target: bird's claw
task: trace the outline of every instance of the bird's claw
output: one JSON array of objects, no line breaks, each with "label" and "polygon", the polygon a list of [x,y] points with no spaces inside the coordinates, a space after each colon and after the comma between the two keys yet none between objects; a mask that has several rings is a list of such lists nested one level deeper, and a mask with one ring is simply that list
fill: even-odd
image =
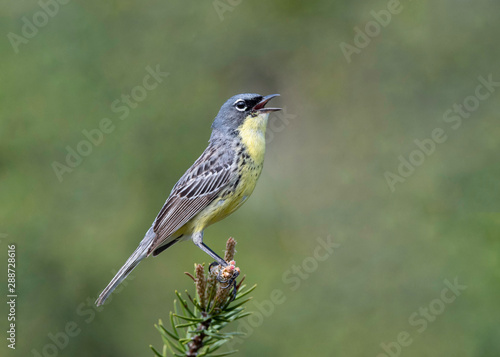
[{"label": "bird's claw", "polygon": [[217,261],[212,262],[209,266],[208,270],[211,274],[212,273],[212,269],[215,267],[220,266],[222,265]]},{"label": "bird's claw", "polygon": [[235,299],[236,293],[236,279],[240,273],[240,269],[235,266],[235,260],[229,262],[226,266],[222,267],[222,265],[217,262],[213,262],[209,267],[209,271],[213,273],[211,268],[217,267],[217,273],[216,280],[221,284],[220,287],[224,289],[230,288],[232,285],[233,289],[231,301]]}]

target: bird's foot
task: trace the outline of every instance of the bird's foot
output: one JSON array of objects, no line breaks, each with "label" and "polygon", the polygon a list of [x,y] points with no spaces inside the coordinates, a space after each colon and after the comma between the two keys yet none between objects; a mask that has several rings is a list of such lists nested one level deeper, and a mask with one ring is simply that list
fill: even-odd
[{"label": "bird's foot", "polygon": [[235,299],[236,293],[236,279],[240,273],[240,269],[235,266],[235,261],[233,260],[223,266],[217,262],[213,262],[209,267],[209,271],[213,274],[217,274],[216,278],[219,283],[221,288],[225,289],[233,287],[232,297],[231,301]]}]

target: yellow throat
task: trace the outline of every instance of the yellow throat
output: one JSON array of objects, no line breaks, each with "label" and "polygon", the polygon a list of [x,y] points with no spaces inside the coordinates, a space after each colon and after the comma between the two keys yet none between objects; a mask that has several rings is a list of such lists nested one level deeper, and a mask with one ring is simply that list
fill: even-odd
[{"label": "yellow throat", "polygon": [[242,142],[246,147],[251,158],[256,164],[262,163],[264,159],[265,149],[265,136],[269,113],[262,113],[254,116],[250,115],[246,117],[244,122],[238,129]]}]

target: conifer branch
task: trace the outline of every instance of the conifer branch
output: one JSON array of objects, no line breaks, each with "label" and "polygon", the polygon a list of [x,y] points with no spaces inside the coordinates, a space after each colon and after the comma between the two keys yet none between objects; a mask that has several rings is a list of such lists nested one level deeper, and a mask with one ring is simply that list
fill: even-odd
[{"label": "conifer branch", "polygon": [[[160,332],[164,345],[161,353],[152,346],[150,346],[157,357],[178,356],[184,357],[205,356],[215,356],[214,353],[234,336],[243,334],[236,332],[222,332],[221,330],[234,321],[247,316],[250,313],[245,313],[243,305],[251,299],[247,297],[250,292],[254,290],[256,286],[246,289],[246,285],[242,285],[245,276],[237,283],[232,281],[239,273],[239,269],[235,265],[234,258],[236,242],[233,238],[229,238],[226,245],[225,261],[229,263],[227,267],[217,266],[211,272],[205,273],[204,264],[195,264],[194,275],[186,273],[194,282],[196,294],[194,298],[186,291],[187,301],[179,292],[175,292],[178,299],[174,300],[174,312],[170,312],[170,320],[171,330],[166,329],[161,320],[155,327]],[[216,355],[225,356],[237,351],[227,351]],[[224,279],[222,283],[217,280],[217,276]]]}]

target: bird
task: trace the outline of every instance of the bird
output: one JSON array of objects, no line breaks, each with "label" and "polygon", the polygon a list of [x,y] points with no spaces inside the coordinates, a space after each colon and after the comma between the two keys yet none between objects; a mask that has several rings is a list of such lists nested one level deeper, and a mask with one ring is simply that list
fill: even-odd
[{"label": "bird", "polygon": [[208,146],[201,155],[175,184],[153,223],[136,249],[95,301],[97,306],[102,305],[113,291],[131,272],[142,260],[150,256],[156,256],[180,241],[192,240],[193,243],[215,260],[214,264],[220,264],[223,268],[229,265],[203,242],[204,228],[223,219],[238,209],[251,195],[262,172],[266,145],[265,134],[270,113],[281,110],[281,108],[265,107],[269,100],[280,95],[276,94],[264,96],[253,93],[245,93],[231,97],[222,105],[211,126],[212,130]]}]

